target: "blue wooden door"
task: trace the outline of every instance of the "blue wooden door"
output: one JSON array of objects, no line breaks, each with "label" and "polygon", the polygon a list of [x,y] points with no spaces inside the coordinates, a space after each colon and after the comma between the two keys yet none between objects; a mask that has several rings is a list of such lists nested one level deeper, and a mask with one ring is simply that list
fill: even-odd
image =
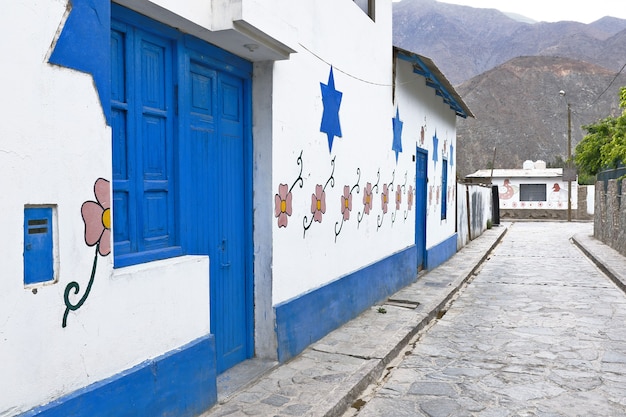
[{"label": "blue wooden door", "polygon": [[253,355],[253,349],[251,180],[250,88],[252,68],[250,63],[225,51],[117,5],[112,5],[112,95],[113,167],[115,263],[118,267],[186,254],[209,255],[210,261],[210,302],[211,333],[215,335],[218,373]]},{"label": "blue wooden door", "polygon": [[215,334],[218,373],[252,356],[252,315],[250,274],[246,251],[247,224],[249,219],[246,176],[246,145],[245,82],[240,78],[215,69],[203,62],[191,60],[189,64],[188,85],[184,94],[189,120],[188,142],[185,146],[186,161],[181,161],[189,172],[187,195],[189,203],[188,212],[193,221],[189,223],[189,236],[194,236],[190,246],[196,248],[195,253],[210,255],[210,299],[211,333]]},{"label": "blue wooden door", "polygon": [[428,153],[418,148],[416,154],[416,176],[415,201],[416,215],[415,240],[417,251],[417,266],[418,270],[423,269],[424,265],[426,249],[426,218],[427,196],[427,169]]}]

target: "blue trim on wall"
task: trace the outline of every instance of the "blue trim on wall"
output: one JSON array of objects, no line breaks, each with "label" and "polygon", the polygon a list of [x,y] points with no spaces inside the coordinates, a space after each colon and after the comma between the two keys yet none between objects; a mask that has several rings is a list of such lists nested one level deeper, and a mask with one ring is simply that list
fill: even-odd
[{"label": "blue trim on wall", "polygon": [[49,58],[50,63],[81,71],[92,75],[98,92],[103,112],[108,125],[110,122],[110,81],[111,75],[110,52],[110,28],[111,4],[110,0],[73,0],[69,3],[71,6],[71,10],[60,35]]},{"label": "blue trim on wall", "polygon": [[217,402],[217,394],[215,364],[215,343],[213,335],[207,335],[157,358],[149,360],[121,373],[83,388],[43,406],[31,410],[21,415],[21,417],[41,416],[46,417],[97,417],[114,416],[118,417],[145,416],[163,416],[190,417],[198,415]]},{"label": "blue trim on wall", "polygon": [[341,278],[327,285],[276,306],[276,327],[278,343],[278,361],[284,362],[302,352],[306,347],[353,318],[369,307],[416,280],[417,276],[417,251],[414,245],[387,258]]},{"label": "blue trim on wall", "polygon": [[457,233],[455,233],[447,239],[437,245],[427,249],[426,258],[426,269],[431,270],[435,268],[443,263],[453,256],[457,251]]}]

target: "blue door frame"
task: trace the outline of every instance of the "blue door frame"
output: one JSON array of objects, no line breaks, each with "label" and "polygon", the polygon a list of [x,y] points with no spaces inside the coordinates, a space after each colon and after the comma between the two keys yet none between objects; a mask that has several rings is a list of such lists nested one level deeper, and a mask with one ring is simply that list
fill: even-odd
[{"label": "blue door frame", "polygon": [[416,183],[415,190],[416,194],[415,199],[415,216],[415,242],[417,253],[417,267],[418,271],[424,268],[426,252],[426,214],[427,206],[428,156],[428,151],[417,147],[416,154]]}]

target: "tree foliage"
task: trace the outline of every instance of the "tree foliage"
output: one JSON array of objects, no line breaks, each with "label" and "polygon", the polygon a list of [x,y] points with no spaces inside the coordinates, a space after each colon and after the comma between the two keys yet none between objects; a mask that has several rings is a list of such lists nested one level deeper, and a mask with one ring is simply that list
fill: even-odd
[{"label": "tree foliage", "polygon": [[587,132],[587,134],[580,143],[576,146],[574,160],[579,169],[581,174],[595,175],[604,168],[614,168],[620,163],[626,162],[626,87],[622,87],[620,91],[620,108],[623,109],[621,115],[617,117],[609,117],[602,119],[595,124],[585,125],[583,127]]}]

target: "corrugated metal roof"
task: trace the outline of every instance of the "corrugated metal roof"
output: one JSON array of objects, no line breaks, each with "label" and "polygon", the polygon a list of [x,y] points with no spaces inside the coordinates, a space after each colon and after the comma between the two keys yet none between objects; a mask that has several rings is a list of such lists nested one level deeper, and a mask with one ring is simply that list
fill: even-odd
[{"label": "corrugated metal roof", "polygon": [[469,108],[464,102],[460,96],[444,75],[430,58],[394,46],[394,56],[409,62],[413,63],[414,72],[426,78],[426,84],[430,87],[435,89],[437,95],[441,96],[444,102],[450,106],[450,108],[454,110],[458,116],[465,118],[469,117],[475,117]]},{"label": "corrugated metal roof", "polygon": [[539,177],[546,178],[551,178],[562,177],[563,173],[563,168],[547,168],[545,169],[493,169],[493,174],[491,169],[485,169],[479,170],[472,174],[465,176],[468,178],[491,178],[489,177],[498,178],[535,178]]}]

